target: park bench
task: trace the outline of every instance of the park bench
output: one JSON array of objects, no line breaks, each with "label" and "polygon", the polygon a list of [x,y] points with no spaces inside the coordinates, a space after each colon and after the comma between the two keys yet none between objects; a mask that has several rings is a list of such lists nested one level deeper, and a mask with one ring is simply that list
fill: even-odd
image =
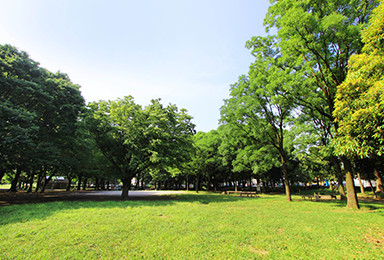
[{"label": "park bench", "polygon": [[304,200],[308,199],[312,201],[312,199],[315,197],[312,195],[303,195],[301,196]]},{"label": "park bench", "polygon": [[242,192],[240,191],[228,191],[225,193],[230,194],[238,194]]},{"label": "park bench", "polygon": [[314,198],[317,201],[321,200],[319,199],[325,200],[329,200],[336,199],[338,198],[334,195],[323,195],[316,193],[313,194],[315,195],[302,195],[302,197],[305,201],[307,198],[312,201]]},{"label": "park bench", "polygon": [[258,197],[257,193],[255,192],[240,192],[240,196],[245,196],[250,197],[248,196],[253,197]]},{"label": "park bench", "polygon": [[330,200],[335,199],[336,201],[337,197],[334,195],[324,195],[318,194],[319,199]]}]

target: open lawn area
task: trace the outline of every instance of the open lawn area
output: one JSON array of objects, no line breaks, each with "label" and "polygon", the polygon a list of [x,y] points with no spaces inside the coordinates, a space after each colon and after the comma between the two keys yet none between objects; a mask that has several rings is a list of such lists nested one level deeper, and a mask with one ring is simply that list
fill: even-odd
[{"label": "open lawn area", "polygon": [[304,201],[298,196],[293,196],[294,202],[287,202],[284,195],[263,195],[259,198],[252,198],[206,193],[173,194],[173,199],[150,201],[149,200],[89,202],[80,201],[0,206],[0,259],[130,259],[134,258],[177,259],[253,259],[257,258],[276,259],[382,259],[384,252],[384,205],[376,202],[360,202],[362,209],[358,211],[346,210],[343,201]]}]

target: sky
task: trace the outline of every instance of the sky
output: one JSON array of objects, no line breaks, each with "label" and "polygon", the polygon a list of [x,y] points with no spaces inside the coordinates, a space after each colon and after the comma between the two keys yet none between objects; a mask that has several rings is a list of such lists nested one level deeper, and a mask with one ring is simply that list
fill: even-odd
[{"label": "sky", "polygon": [[249,50],[245,48],[245,43],[253,36],[266,36],[263,22],[270,0],[36,0],[0,0],[2,12],[0,19],[0,44],[10,44],[27,53],[43,67],[53,72],[60,71],[67,74],[73,82],[81,86],[80,90],[87,102],[102,100],[114,100],[130,95],[134,97],[135,102],[143,106],[149,105],[151,99],[161,98],[163,105],[174,104],[179,108],[185,108],[192,117],[198,131],[208,132],[218,127],[220,116],[220,107],[224,104],[223,100],[229,98],[230,86],[235,83],[242,74],[247,74],[249,67],[253,60]]}]

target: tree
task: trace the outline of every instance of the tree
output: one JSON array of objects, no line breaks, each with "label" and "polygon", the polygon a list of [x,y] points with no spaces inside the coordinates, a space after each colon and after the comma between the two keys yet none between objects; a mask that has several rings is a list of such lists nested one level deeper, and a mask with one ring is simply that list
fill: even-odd
[{"label": "tree", "polygon": [[192,117],[187,114],[187,110],[183,109],[179,111],[176,105],[172,105],[164,106],[160,103],[161,99],[151,100],[151,104],[144,109],[147,118],[148,128],[147,126],[148,136],[151,141],[150,147],[152,155],[151,158],[151,167],[162,170],[169,167],[174,168],[182,168],[183,164],[191,159],[193,148],[193,135],[195,134],[194,125],[191,121]]},{"label": "tree", "polygon": [[32,183],[36,172],[45,173],[49,170],[51,175],[59,167],[61,156],[65,149],[71,146],[71,141],[76,128],[77,117],[85,103],[79,91],[79,86],[72,83],[66,74],[60,73],[52,73],[40,67],[38,63],[29,58],[28,54],[9,45],[0,45],[0,101],[0,137],[0,156],[3,167],[9,172],[14,172],[11,190],[16,192],[16,185],[22,172],[29,172],[30,183]]},{"label": "tree", "polygon": [[248,77],[241,77],[238,83],[232,86],[231,91],[231,97],[222,109],[222,121],[236,125],[249,132],[248,137],[261,144],[260,150],[267,145],[269,145],[276,149],[279,153],[283,171],[284,183],[287,200],[291,202],[291,197],[289,184],[288,163],[288,159],[284,144],[284,139],[287,125],[292,116],[291,112],[294,108],[293,103],[282,95],[287,80],[287,75],[284,71],[284,64],[280,63],[280,53],[272,37],[265,38],[259,37],[254,37],[247,45],[252,49],[252,53],[256,58],[255,62],[251,65]]},{"label": "tree", "polygon": [[219,184],[224,182],[228,180],[228,176],[230,172],[229,168],[224,163],[222,155],[219,150],[223,140],[220,127],[218,130],[212,130],[207,133],[203,132],[198,132],[195,136],[194,142],[196,149],[194,160],[194,165],[196,173],[196,187],[197,189],[201,181],[206,181],[207,190],[211,190],[213,188],[216,192],[219,188]]},{"label": "tree", "polygon": [[[222,143],[219,148],[219,152],[223,158],[224,164],[231,173],[231,179],[236,183],[240,180],[248,179],[252,177],[256,178],[259,184],[261,183],[264,190],[270,185],[267,184],[274,184],[282,179],[281,168],[281,163],[279,159],[279,152],[263,140],[263,136],[258,134],[259,129],[254,129],[252,124],[247,125],[236,123],[235,125],[233,121],[220,126],[222,134]],[[272,173],[271,169],[278,169]],[[235,190],[237,190],[237,185],[235,185]],[[224,106],[221,111],[224,111]],[[273,174],[277,172],[279,174]]]},{"label": "tree", "polygon": [[163,107],[158,100],[153,100],[150,105],[144,109],[139,105],[134,103],[133,97],[129,96],[123,99],[119,99],[115,101],[102,101],[89,104],[89,113],[86,117],[87,125],[99,148],[105,157],[113,165],[114,171],[114,175],[123,182],[122,199],[128,198],[128,192],[130,188],[132,178],[138,175],[156,167],[162,167],[173,166],[184,160],[185,151],[189,149],[192,145],[192,141],[191,137],[194,133],[194,126],[191,122],[191,117],[187,115],[185,110],[178,111],[176,107],[171,105],[167,107]]},{"label": "tree", "polygon": [[[340,1],[326,0],[301,0],[297,1],[281,0],[273,0],[265,21],[267,29],[276,28],[279,45],[282,55],[286,62],[292,68],[287,73],[295,75],[296,84],[291,84],[292,89],[287,89],[285,94],[302,107],[302,112],[316,117],[317,121],[327,129],[329,139],[334,138],[334,133],[338,131],[338,125],[334,123],[333,111],[337,86],[343,82],[347,73],[347,64],[350,56],[361,51],[362,45],[360,32],[366,25],[372,10],[377,4],[376,0],[365,1],[361,0],[351,1],[344,0]],[[353,186],[351,163],[347,158],[341,157],[343,162],[349,190],[350,205],[357,208],[358,206]],[[331,158],[334,164],[341,164],[337,158]],[[335,165],[334,169],[340,169],[339,165]]]},{"label": "tree", "polygon": [[163,181],[166,183],[170,181],[174,182],[177,176],[179,179],[182,174],[181,172],[184,168],[186,163],[191,160],[193,152],[193,135],[196,133],[194,129],[195,125],[191,122],[192,118],[185,109],[178,109],[176,105],[169,104],[168,106],[164,106],[160,103],[161,99],[151,100],[151,104],[144,108],[144,112],[147,116],[148,128],[147,127],[148,136],[151,140],[150,150],[152,154],[151,159],[151,175],[156,182]]},{"label": "tree", "polygon": [[[351,159],[357,158],[362,159],[369,158],[377,163],[382,160],[384,151],[384,78],[384,4],[380,4],[374,11],[370,21],[369,27],[362,32],[362,40],[364,44],[361,54],[352,55],[349,61],[349,70],[346,78],[344,82],[338,86],[337,90],[334,115],[339,126],[337,138],[334,141],[337,155],[345,156]],[[382,180],[377,167],[374,168],[375,173],[379,190],[384,192]]]},{"label": "tree", "polygon": [[38,64],[30,59],[25,52],[19,52],[15,47],[8,45],[0,45],[0,85],[1,89],[0,94],[0,123],[0,153],[3,166],[7,172],[15,171],[11,187],[11,191],[16,191],[16,185],[22,170],[26,168],[26,163],[32,160],[34,154],[30,152],[36,147],[33,137],[37,135],[39,128],[36,123],[38,117],[35,111],[35,107],[33,104],[37,102],[38,97],[44,93],[42,88],[34,82],[39,75],[39,71]]}]

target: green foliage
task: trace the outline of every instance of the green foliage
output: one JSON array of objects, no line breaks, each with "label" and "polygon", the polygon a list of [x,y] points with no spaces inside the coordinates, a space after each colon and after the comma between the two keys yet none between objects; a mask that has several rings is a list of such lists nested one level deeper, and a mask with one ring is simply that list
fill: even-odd
[{"label": "green foliage", "polygon": [[84,105],[84,100],[80,93],[79,86],[72,83],[67,75],[62,73],[52,73],[40,67],[38,63],[29,58],[28,54],[8,45],[0,45],[0,52],[0,145],[0,164],[10,172],[16,169],[31,172],[51,170],[51,174],[61,165],[65,152],[73,146],[77,125],[78,116]]},{"label": "green foliage", "polygon": [[336,152],[341,155],[346,155],[352,158],[374,158],[382,156],[384,151],[384,124],[384,95],[383,91],[384,87],[384,46],[383,42],[384,26],[384,5],[382,4],[376,8],[372,17],[370,26],[364,30],[362,34],[365,45],[361,54],[357,54],[352,56],[349,62],[349,71],[346,80],[338,86],[338,92],[336,98],[334,114],[339,125],[338,136],[334,143],[336,148]]},{"label": "green foliage", "polygon": [[[288,161],[287,152],[284,146],[285,142],[286,130],[294,115],[292,112],[295,107],[293,102],[282,95],[290,81],[290,76],[285,71],[285,65],[281,61],[280,52],[273,37],[261,38],[263,37],[255,37],[247,43],[248,48],[252,48],[252,53],[255,57],[255,62],[250,66],[250,70],[247,77],[244,76],[239,79],[238,83],[231,87],[231,98],[227,100],[225,104],[222,108],[222,121],[242,131],[246,134],[248,141],[257,152],[247,153],[248,155],[261,157],[264,163],[261,168],[265,170],[270,170],[275,162],[274,160],[270,160],[272,156],[267,156],[275,151],[281,159],[281,163],[283,170],[283,175],[286,182],[286,189],[287,195],[289,198],[288,176],[288,169],[287,165]],[[255,171],[259,170],[261,164],[257,164],[257,167],[252,167]],[[249,151],[249,149],[243,149],[243,152]]]},{"label": "green foliage", "polygon": [[[152,100],[151,104],[143,109],[140,105],[134,103],[133,97],[129,96],[123,99],[119,99],[115,101],[101,101],[88,104],[89,110],[85,120],[90,132],[94,138],[98,147],[105,157],[111,164],[114,170],[113,172],[114,176],[121,179],[128,186],[132,178],[141,174],[152,172],[152,174],[164,174],[167,168],[176,167],[181,167],[182,163],[189,159],[192,148],[192,137],[194,133],[194,126],[191,121],[191,117],[183,110],[179,111],[175,105],[171,105],[164,107],[159,100]],[[159,176],[152,176],[157,180],[163,178]]]},{"label": "green foliage", "polygon": [[132,259],[153,258],[184,259],[255,259],[259,258],[278,259],[319,259],[331,257],[337,259],[380,259],[384,253],[383,244],[384,209],[382,204],[362,202],[362,211],[348,211],[342,208],[343,202],[316,202],[297,200],[290,204],[285,203],[283,196],[265,196],[255,199],[207,194],[195,195],[178,195],[174,200],[152,201],[98,202],[60,202],[0,207],[0,232],[2,236],[0,243],[0,258],[5,259],[11,258],[52,259],[62,258],[89,259],[100,258],[105,259],[128,258]]},{"label": "green foliage", "polygon": [[286,72],[290,75],[291,83],[287,85],[284,95],[300,106],[302,113],[308,115],[307,120],[314,122],[317,128],[321,131],[319,136],[322,140],[323,145],[328,145],[330,139],[334,138],[334,119],[333,114],[335,97],[337,88],[345,79],[347,72],[347,66],[350,56],[361,51],[363,44],[361,40],[361,31],[367,24],[368,18],[378,1],[364,1],[360,0],[352,1],[336,1],[304,0],[296,1],[282,0],[280,1],[271,1],[272,5],[269,10],[265,19],[267,29],[277,29],[277,38],[284,63],[287,67]]},{"label": "green foliage", "polygon": [[194,143],[196,151],[192,161],[195,173],[198,177],[202,178],[202,180],[207,182],[207,186],[208,190],[211,190],[213,184],[214,189],[217,190],[219,184],[226,182],[231,179],[231,166],[225,160],[222,153],[219,150],[224,142],[224,136],[222,132],[222,127],[217,130],[212,130],[208,133],[200,132],[197,133],[194,138]]}]

